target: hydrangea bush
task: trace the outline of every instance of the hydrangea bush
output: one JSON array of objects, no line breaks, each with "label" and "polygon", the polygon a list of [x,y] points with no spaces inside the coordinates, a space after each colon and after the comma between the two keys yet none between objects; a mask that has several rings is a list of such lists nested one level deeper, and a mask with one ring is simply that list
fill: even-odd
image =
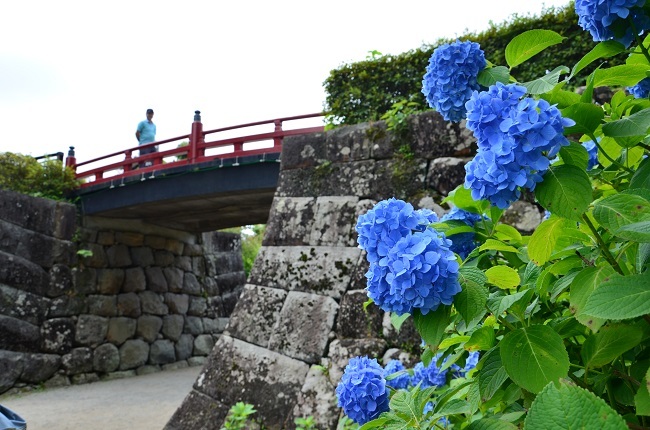
[{"label": "hydrangea bush", "polygon": [[[358,242],[368,257],[367,290],[370,300],[389,313],[397,328],[404,318],[411,318],[424,343],[421,361],[411,370],[396,362],[372,365],[372,378],[360,373],[360,363],[373,362],[366,356],[352,359],[336,391],[345,414],[367,429],[441,428],[503,430],[514,429],[650,429],[650,160],[650,101],[646,87],[650,73],[650,37],[643,38],[650,25],[646,0],[576,0],[579,23],[599,44],[575,65],[560,65],[530,82],[518,82],[516,67],[550,46],[571,42],[551,30],[530,30],[516,36],[506,48],[506,66],[486,64],[481,48],[472,42],[458,42],[437,48],[424,72],[423,91],[429,103],[449,121],[464,121],[477,139],[477,153],[467,165],[465,182],[441,201],[452,209],[439,220],[429,211],[417,211],[408,203],[393,199],[384,200],[358,219]],[[501,222],[502,213],[525,191],[531,194],[547,215],[530,237]],[[601,65],[589,77],[581,94],[566,90],[576,74],[592,63]],[[614,97],[602,106],[593,102],[594,87],[610,87]],[[608,68],[606,58],[627,51],[627,64]]]}]

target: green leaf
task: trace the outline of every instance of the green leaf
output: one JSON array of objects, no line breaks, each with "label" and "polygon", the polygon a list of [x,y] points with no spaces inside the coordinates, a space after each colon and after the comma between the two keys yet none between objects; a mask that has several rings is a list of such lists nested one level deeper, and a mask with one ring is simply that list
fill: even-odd
[{"label": "green leaf", "polygon": [[553,383],[549,383],[538,395],[533,402],[524,423],[524,429],[529,430],[555,430],[578,429],[621,430],[628,430],[623,418],[619,415],[603,400],[594,394],[582,388],[562,382],[557,386]]},{"label": "green leaf", "polygon": [[615,41],[605,41],[599,43],[580,60],[576,64],[573,68],[569,77],[570,79],[594,61],[601,58],[607,58],[615,55],[625,50],[625,46],[620,43]]},{"label": "green leaf", "polygon": [[571,222],[559,217],[551,216],[550,218],[542,222],[533,233],[529,242],[527,249],[529,257],[533,262],[539,266],[544,265],[549,259],[556,245],[556,243],[563,233],[564,230]]},{"label": "green leaf", "polygon": [[413,418],[417,419],[420,415],[420,411],[418,411],[416,406],[411,392],[404,390],[398,390],[391,398],[389,404],[390,409],[394,412],[399,415],[403,415],[406,420],[409,420]]},{"label": "green leaf", "polygon": [[566,377],[569,369],[569,358],[562,339],[551,327],[543,325],[533,325],[528,327],[521,328],[506,334],[500,343],[500,351],[501,359],[509,377],[522,388],[534,393],[540,392],[549,382],[557,381],[561,378]]},{"label": "green leaf", "polygon": [[573,165],[583,170],[587,170],[589,159],[589,155],[585,147],[580,144],[576,142],[571,142],[569,146],[563,146],[560,150],[560,156],[564,164]]},{"label": "green leaf", "polygon": [[513,240],[517,242],[522,241],[522,236],[520,232],[512,226],[505,224],[496,224],[495,230],[498,234],[500,238],[504,238],[509,240]]},{"label": "green leaf", "polygon": [[527,31],[514,37],[506,47],[505,52],[506,62],[511,69],[520,64],[547,48],[562,42],[565,38],[553,31],[549,30],[541,30],[537,29]]},{"label": "green leaf", "polygon": [[390,319],[393,326],[398,333],[399,333],[400,330],[403,323],[410,315],[411,314],[406,313],[402,315],[401,316],[391,311],[390,315]]},{"label": "green leaf", "polygon": [[650,202],[637,195],[618,193],[600,200],[594,204],[593,216],[597,222],[611,232],[614,233],[622,227],[626,225],[636,223],[650,218]]},{"label": "green leaf", "polygon": [[507,310],[515,303],[523,297],[528,294],[529,290],[525,290],[513,294],[509,294],[504,296],[499,294],[494,295],[488,299],[487,304],[488,308],[497,316],[501,315]]},{"label": "green leaf", "polygon": [[472,422],[465,430],[515,430],[519,428],[512,423],[494,418],[485,418]]},{"label": "green leaf", "polygon": [[633,318],[650,313],[650,273],[624,276],[616,274],[606,278],[602,283],[588,298],[583,311],[585,314],[604,319],[621,320]]},{"label": "green leaf", "polygon": [[594,87],[607,86],[633,86],[646,77],[646,73],[650,70],[650,66],[647,64],[626,64],[624,65],[613,66],[605,69],[599,69],[594,72]]},{"label": "green leaf", "polygon": [[646,220],[635,223],[626,225],[620,228],[615,232],[616,236],[632,241],[637,242],[641,242],[646,243],[650,242],[650,220]]},{"label": "green leaf", "polygon": [[510,76],[508,68],[504,66],[498,66],[494,67],[489,67],[482,70],[479,74],[477,78],[477,82],[481,85],[485,87],[489,87],[495,83],[500,82],[506,84],[510,83]]},{"label": "green leaf", "polygon": [[474,268],[462,267],[459,272],[459,279],[462,289],[454,298],[454,306],[460,314],[467,325],[477,318],[481,318],[485,313],[485,307],[488,295],[488,289],[484,286],[487,281],[487,276],[479,269]]},{"label": "green leaf", "polygon": [[483,326],[476,330],[465,344],[464,348],[469,351],[474,351],[481,350],[486,351],[491,349],[494,345],[496,338],[496,336],[493,328],[488,326]]},{"label": "green leaf", "polygon": [[527,88],[528,93],[534,95],[546,93],[552,91],[558,83],[561,74],[565,74],[569,72],[568,68],[564,66],[558,66],[552,71],[540,78],[527,82],[520,84]]},{"label": "green leaf", "polygon": [[650,416],[650,394],[648,390],[648,380],[646,375],[635,396],[634,400],[636,411],[636,415]]},{"label": "green leaf", "polygon": [[571,165],[559,165],[561,166],[551,167],[545,175],[543,181],[536,186],[535,191],[535,195],[542,206],[554,214],[575,221],[579,221],[581,216],[587,209],[592,200],[592,187],[590,179],[585,170],[579,168]]},{"label": "green leaf", "polygon": [[443,340],[440,344],[440,349],[444,350],[445,349],[449,348],[451,346],[466,342],[470,339],[470,336],[457,336],[453,337],[448,337]]},{"label": "green leaf", "polygon": [[636,271],[640,273],[644,271],[648,261],[650,257],[650,243],[640,243],[639,246],[636,257],[635,268],[636,266]]},{"label": "green leaf", "polygon": [[389,420],[388,418],[384,416],[380,416],[380,417],[370,421],[366,423],[357,430],[368,430],[376,428],[386,429],[385,425]]},{"label": "green leaf", "polygon": [[648,158],[642,161],[637,170],[633,176],[630,182],[630,189],[635,188],[639,188],[650,189],[650,158]]},{"label": "green leaf", "polygon": [[481,214],[485,212],[489,206],[489,202],[484,200],[476,201],[471,197],[471,191],[467,189],[461,184],[448,195],[442,202],[451,202],[455,206],[461,209],[471,212]]},{"label": "green leaf", "polygon": [[622,354],[638,345],[642,341],[643,332],[640,327],[624,324],[617,324],[604,327],[597,333],[592,335],[586,339],[582,347],[581,354],[584,365],[589,368],[594,368],[601,367],[610,363]]},{"label": "green leaf", "polygon": [[471,408],[470,404],[466,401],[461,399],[451,399],[450,401],[444,404],[438,412],[442,415],[447,416],[445,415],[467,414],[470,412]]},{"label": "green leaf", "polygon": [[605,321],[605,319],[597,318],[584,314],[584,308],[589,297],[603,281],[615,273],[614,269],[608,265],[607,266],[591,267],[583,269],[574,279],[570,288],[570,310],[579,322],[594,331],[598,331]]},{"label": "green leaf", "polygon": [[413,314],[414,322],[416,329],[426,343],[436,349],[444,337],[446,328],[451,322],[450,314],[451,310],[451,306],[440,305],[435,311],[428,312],[425,316],[422,314],[419,309],[416,309]]},{"label": "green leaf", "polygon": [[563,116],[574,120],[576,124],[573,126],[565,128],[565,134],[572,134],[576,133],[583,134],[592,134],[600,125],[604,117],[604,112],[602,108],[590,103],[584,103],[580,102],[572,105],[566,108],[561,110]]},{"label": "green leaf", "polygon": [[650,126],[650,108],[647,108],[621,119],[604,124],[602,128],[604,135],[612,137],[641,136],[645,136]]},{"label": "green leaf", "polygon": [[492,349],[485,355],[480,364],[482,366],[478,375],[479,383],[479,389],[482,402],[489,401],[501,386],[508,378],[505,368],[504,369],[498,349]]},{"label": "green leaf", "polygon": [[489,282],[494,285],[500,288],[505,289],[512,289],[517,287],[520,283],[520,278],[517,271],[507,266],[499,265],[489,268],[485,273]]},{"label": "green leaf", "polygon": [[487,250],[493,250],[507,252],[512,252],[517,253],[518,249],[510,245],[508,245],[500,241],[492,239],[488,239],[478,248],[482,251]]},{"label": "green leaf", "polygon": [[563,83],[559,83],[553,91],[540,95],[540,97],[544,99],[553,105],[557,105],[558,109],[563,109],[569,106],[581,102],[581,96],[575,92],[571,91],[567,91],[562,89],[564,85]]}]

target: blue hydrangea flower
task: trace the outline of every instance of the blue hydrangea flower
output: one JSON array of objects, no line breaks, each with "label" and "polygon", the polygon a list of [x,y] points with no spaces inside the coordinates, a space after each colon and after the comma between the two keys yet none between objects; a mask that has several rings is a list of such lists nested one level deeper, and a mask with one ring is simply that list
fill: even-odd
[{"label": "blue hydrangea flower", "polygon": [[589,155],[589,159],[588,163],[587,170],[591,170],[592,169],[599,164],[598,157],[598,149],[594,141],[582,142],[582,145],[587,151]]},{"label": "blue hydrangea flower", "polygon": [[450,44],[445,44],[436,48],[431,56],[422,82],[423,86],[422,91],[426,98],[429,106],[437,110],[446,121],[459,122],[465,118],[465,104],[471,96],[473,91],[481,89],[476,79],[479,73],[486,65],[484,54],[477,43],[468,41],[464,42],[457,41]]},{"label": "blue hydrangea flower", "polygon": [[377,360],[366,357],[355,357],[350,360],[336,389],[338,405],[350,419],[361,425],[378,417],[381,413],[389,410],[388,390],[386,388],[386,382],[384,378],[384,369],[378,364]]},{"label": "blue hydrangea flower", "polygon": [[[405,389],[408,387],[410,380],[410,375],[405,372],[402,374],[392,379],[387,381],[387,385],[395,389]],[[386,376],[391,375],[398,372],[406,370],[403,364],[400,360],[391,360],[384,368]]]},{"label": "blue hydrangea flower", "polygon": [[590,32],[594,41],[598,41],[615,40],[628,47],[634,38],[632,27],[627,21],[631,18],[639,34],[650,28],[650,20],[645,14],[642,8],[645,4],[645,0],[576,0],[575,5],[575,10],[578,17],[578,23],[583,29]]},{"label": "blue hydrangea flower", "polygon": [[544,211],[543,220],[548,220],[550,218],[551,214],[551,212],[547,210]]},{"label": "blue hydrangea flower", "polygon": [[420,383],[420,388],[437,387],[444,385],[446,382],[446,375],[449,369],[442,370],[436,365],[437,361],[440,357],[439,353],[430,362],[429,366],[425,367],[422,362],[417,363],[414,369],[414,373],[411,379],[411,385],[415,386]]},{"label": "blue hydrangea flower", "polygon": [[458,378],[463,377],[467,374],[466,373],[475,368],[479,360],[480,356],[479,351],[471,351],[466,359],[465,366],[462,368],[455,363],[450,366],[453,372],[453,375]]},{"label": "blue hydrangea flower", "polygon": [[636,98],[647,98],[650,94],[650,78],[645,78],[635,85],[636,86],[626,88],[630,94],[631,94]]},{"label": "blue hydrangea flower", "polygon": [[371,265],[366,275],[368,296],[385,311],[399,314],[412,313],[417,308],[424,314],[437,309],[441,304],[450,305],[453,300],[453,296],[461,290],[458,279],[459,266],[455,256],[450,250],[451,242],[442,234],[429,227],[423,231],[416,231],[401,238],[390,249],[387,255]]},{"label": "blue hydrangea flower", "polygon": [[[449,237],[452,243],[450,250],[460,256],[464,260],[471,251],[475,249],[478,244],[475,240],[475,233],[458,233]],[[470,212],[454,207],[440,219],[441,221],[454,220],[462,221],[468,226],[473,227],[477,221],[483,220],[481,215]]]},{"label": "blue hydrangea flower", "polygon": [[471,99],[467,102],[467,126],[477,139],[478,150],[475,158],[465,165],[466,172],[465,187],[471,190],[472,197],[476,200],[486,199],[503,210],[520,197],[522,187],[532,191],[550,165],[550,161],[558,154],[560,147],[570,144],[563,134],[565,127],[573,125],[574,121],[562,117],[557,107],[545,101],[524,97],[526,88],[518,85],[497,83],[484,92],[474,92]]},{"label": "blue hydrangea flower", "polygon": [[426,209],[415,210],[411,204],[394,198],[379,202],[365,214],[360,216],[356,225],[359,247],[367,252],[367,258],[370,263],[375,262],[388,254],[388,250],[399,240],[413,231],[424,231],[429,224],[438,220],[437,216],[433,211]]}]

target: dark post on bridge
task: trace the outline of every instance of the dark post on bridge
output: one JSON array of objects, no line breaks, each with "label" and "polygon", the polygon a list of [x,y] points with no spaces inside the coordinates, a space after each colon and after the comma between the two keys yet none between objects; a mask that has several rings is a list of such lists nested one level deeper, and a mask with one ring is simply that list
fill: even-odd
[{"label": "dark post on bridge", "polygon": [[194,119],[190,136],[188,158],[190,163],[194,163],[197,157],[201,157],[204,156],[204,149],[199,154],[199,145],[205,143],[204,141],[203,126],[201,120],[200,111],[196,110],[195,112]]}]

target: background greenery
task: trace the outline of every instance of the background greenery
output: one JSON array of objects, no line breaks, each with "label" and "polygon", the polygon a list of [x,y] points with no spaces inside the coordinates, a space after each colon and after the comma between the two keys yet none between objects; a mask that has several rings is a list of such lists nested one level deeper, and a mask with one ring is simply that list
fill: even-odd
[{"label": "background greenery", "polygon": [[[429,109],[421,92],[423,76],[434,49],[442,44],[452,42],[456,39],[440,39],[431,44],[397,55],[378,55],[374,52],[369,60],[345,65],[331,71],[324,83],[326,98],[324,109],[328,112],[327,121],[330,125],[347,125],[378,120],[396,103],[405,101],[414,103],[420,111]],[[535,79],[546,70],[551,70],[560,65],[573,65],[596,45],[589,34],[578,26],[573,2],[563,8],[547,8],[538,16],[525,16],[513,15],[507,22],[491,25],[489,29],[480,33],[466,33],[458,39],[478,42],[489,61],[496,65],[505,65],[505,47],[513,37],[530,29],[541,29],[552,30],[567,38],[563,43],[545,50],[530,61],[516,67],[510,72],[520,83]],[[595,63],[581,72],[574,80],[578,86],[583,85],[586,77],[601,63]],[[608,60],[609,65],[624,64],[625,56],[619,55]]]},{"label": "background greenery", "polygon": [[64,199],[68,193],[78,187],[79,183],[75,178],[74,172],[69,168],[64,168],[61,161],[54,159],[48,160],[41,163],[34,158],[30,156],[8,152],[0,153],[0,188],[7,189],[29,195],[60,200]]}]

